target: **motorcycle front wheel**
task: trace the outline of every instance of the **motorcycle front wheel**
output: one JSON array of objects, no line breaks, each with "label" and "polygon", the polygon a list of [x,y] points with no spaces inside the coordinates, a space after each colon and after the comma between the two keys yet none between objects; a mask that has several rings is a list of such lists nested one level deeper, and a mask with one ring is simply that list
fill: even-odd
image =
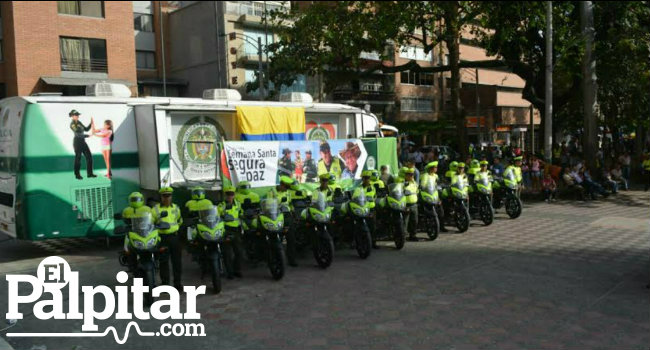
[{"label": "motorcycle front wheel", "polygon": [[271,241],[269,248],[270,249],[268,262],[268,266],[271,274],[274,280],[279,280],[283,278],[286,269],[285,256],[284,250],[282,245],[280,241]]},{"label": "motorcycle front wheel", "polygon": [[333,241],[326,227],[322,227],[320,231],[314,233],[318,236],[315,237],[316,243],[313,249],[313,254],[316,261],[320,268],[326,268],[330,266],[332,262],[333,258],[334,250],[334,246]]},{"label": "motorcycle front wheel", "polygon": [[365,222],[361,222],[358,226],[355,231],[355,246],[358,254],[360,258],[365,259],[371,254],[372,246],[372,241],[371,237],[370,232]]},{"label": "motorcycle front wheel", "polygon": [[218,294],[222,291],[221,278],[221,257],[218,251],[216,251],[211,254],[210,259],[210,272],[214,294]]},{"label": "motorcycle front wheel", "polygon": [[489,198],[483,198],[481,201],[479,208],[480,216],[485,226],[488,226],[492,224],[494,219],[494,210],[490,202]]},{"label": "motorcycle front wheel", "polygon": [[454,211],[454,215],[455,223],[459,233],[465,233],[469,228],[470,219],[470,215],[468,210],[465,206],[461,204],[457,204]]},{"label": "motorcycle front wheel", "polygon": [[511,219],[515,219],[519,217],[521,215],[522,211],[522,204],[521,200],[517,197],[513,195],[510,195],[506,200],[505,207],[506,205],[506,212]]},{"label": "motorcycle front wheel", "polygon": [[397,250],[401,250],[405,244],[405,230],[402,216],[398,214],[393,222],[392,231],[393,229],[393,237],[395,244]]}]

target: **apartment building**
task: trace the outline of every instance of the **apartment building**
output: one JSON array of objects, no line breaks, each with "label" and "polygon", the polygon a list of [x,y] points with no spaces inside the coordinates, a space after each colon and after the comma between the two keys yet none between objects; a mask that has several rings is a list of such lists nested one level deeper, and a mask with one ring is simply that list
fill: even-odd
[{"label": "apartment building", "polygon": [[180,3],[180,8],[169,14],[171,49],[171,61],[170,72],[171,76],[188,82],[187,88],[182,91],[182,96],[200,96],[203,90],[211,88],[226,88],[239,90],[244,99],[259,99],[262,92],[264,98],[284,92],[293,91],[304,92],[306,88],[306,78],[300,76],[292,86],[275,87],[272,84],[261,92],[257,89],[247,92],[245,83],[254,82],[261,68],[264,73],[267,68],[268,56],[264,52],[266,45],[273,43],[277,38],[264,23],[264,15],[274,10],[288,11],[290,7],[289,2],[271,1],[211,1],[205,2],[189,1]]},{"label": "apartment building", "polygon": [[136,57],[133,27],[133,5],[129,2],[77,1],[1,1],[0,6],[1,27],[0,40],[0,97],[31,94],[47,92],[69,95],[78,95],[84,93],[86,85],[102,81],[126,84],[136,90]]}]

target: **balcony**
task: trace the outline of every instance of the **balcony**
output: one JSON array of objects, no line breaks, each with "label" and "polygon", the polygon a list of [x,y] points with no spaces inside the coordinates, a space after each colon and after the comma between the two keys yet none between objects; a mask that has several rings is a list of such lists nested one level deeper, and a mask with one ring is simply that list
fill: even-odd
[{"label": "balcony", "polygon": [[65,72],[73,72],[96,73],[108,73],[108,67],[106,59],[71,59],[61,58],[61,70]]},{"label": "balcony", "polygon": [[[239,16],[255,16],[260,18],[264,16],[265,7],[263,2],[244,2],[226,1],[226,13]],[[266,3],[266,9],[269,14],[273,11],[278,11],[286,13],[290,10],[288,7],[277,4]],[[259,21],[253,21],[258,23]]]},{"label": "balcony", "polygon": [[388,102],[393,103],[395,99],[395,92],[375,91],[362,90],[344,89],[339,90],[335,90],[332,94],[334,101],[339,102],[346,103],[375,102]]}]

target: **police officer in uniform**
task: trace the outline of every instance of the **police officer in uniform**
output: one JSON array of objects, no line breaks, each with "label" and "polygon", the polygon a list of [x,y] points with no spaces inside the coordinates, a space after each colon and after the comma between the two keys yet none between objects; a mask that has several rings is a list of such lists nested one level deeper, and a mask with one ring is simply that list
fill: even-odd
[{"label": "police officer in uniform", "polygon": [[92,155],[84,138],[91,136],[84,133],[90,130],[93,122],[91,118],[91,124],[85,127],[79,120],[80,113],[76,110],[70,110],[69,116],[72,120],[70,127],[74,134],[73,146],[75,154],[74,165],[74,172],[75,176],[78,180],[82,180],[83,178],[80,174],[80,169],[81,155],[84,155],[86,162],[87,177],[92,178],[98,177],[93,174],[93,166]]},{"label": "police officer in uniform", "polygon": [[293,172],[294,168],[293,164],[291,160],[291,153],[290,149],[286,148],[284,149],[283,150],[283,156],[278,162],[278,175],[291,176]]},{"label": "police officer in uniform", "polygon": [[[181,243],[178,236],[178,232],[183,221],[179,207],[172,202],[173,189],[170,187],[164,187],[159,190],[161,197],[161,203],[155,205],[153,209],[153,218],[156,223],[165,222],[170,225],[170,229],[160,229],[159,232],[161,239],[161,246],[168,248],[160,257],[160,272],[161,280],[163,285],[169,285],[170,281],[169,262],[170,255],[171,258],[174,282],[174,287],[182,292],[182,284],[181,280],[182,270],[182,250]],[[160,217],[163,212],[167,213],[167,217]]]},{"label": "police officer in uniform", "polygon": [[241,218],[243,214],[240,203],[235,198],[235,188],[231,186],[225,186],[224,189],[225,200],[217,206],[219,214],[225,221],[226,236],[230,236],[232,239],[224,244],[224,256],[228,280],[234,277],[242,278],[241,266],[243,255]]},{"label": "police officer in uniform", "polygon": [[306,154],[306,158],[303,164],[303,175],[305,178],[303,182],[314,183],[317,181],[318,174],[318,170],[317,165],[315,161],[312,157],[312,151],[307,149]]},{"label": "police officer in uniform", "polygon": [[338,180],[343,172],[344,167],[339,158],[332,157],[330,146],[327,142],[322,142],[320,145],[320,152],[321,158],[318,163],[317,170],[319,176],[326,173],[334,175]]},{"label": "police officer in uniform", "polygon": [[[131,219],[135,217],[139,217],[146,213],[152,213],[152,209],[144,204],[144,196],[139,192],[132,192],[128,198],[129,206],[125,208],[122,212],[122,219],[127,225],[131,226]],[[129,237],[127,233],[124,240],[124,250],[127,256],[130,271],[135,271],[137,267],[137,255],[130,252],[129,247]]]},{"label": "police officer in uniform", "polygon": [[205,190],[200,186],[196,186],[191,189],[191,200],[187,201],[185,205],[189,213],[190,217],[194,217],[198,216],[198,211],[209,209],[213,204],[210,200],[205,198]]},{"label": "police officer in uniform", "polygon": [[415,168],[408,168],[404,170],[404,188],[405,192],[410,190],[410,194],[406,196],[406,203],[408,210],[406,214],[405,220],[407,223],[407,230],[409,234],[409,241],[417,241],[416,234],[418,223],[418,210],[417,206],[418,200],[418,184],[414,181]]}]

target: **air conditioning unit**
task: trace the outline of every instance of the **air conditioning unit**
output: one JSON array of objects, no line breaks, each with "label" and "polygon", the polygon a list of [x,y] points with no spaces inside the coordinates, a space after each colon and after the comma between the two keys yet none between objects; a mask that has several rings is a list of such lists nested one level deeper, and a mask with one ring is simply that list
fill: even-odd
[{"label": "air conditioning unit", "polygon": [[85,92],[86,96],[107,97],[117,97],[126,98],[131,97],[131,90],[127,86],[122,84],[104,83],[98,83],[94,84],[88,85],[87,84]]},{"label": "air conditioning unit", "polygon": [[285,102],[306,103],[313,103],[313,99],[311,95],[309,93],[295,92],[292,92],[288,93],[284,93],[280,95],[279,100],[281,102]]},{"label": "air conditioning unit", "polygon": [[241,94],[237,90],[231,89],[209,89],[203,91],[202,98],[208,100],[220,100],[237,101],[241,101]]}]

